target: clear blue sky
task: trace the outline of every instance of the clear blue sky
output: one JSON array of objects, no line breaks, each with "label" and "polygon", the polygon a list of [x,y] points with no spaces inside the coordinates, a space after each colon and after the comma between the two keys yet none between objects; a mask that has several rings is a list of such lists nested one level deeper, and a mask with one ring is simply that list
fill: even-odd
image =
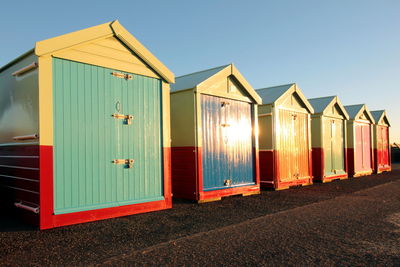
[{"label": "clear blue sky", "polygon": [[35,42],[116,19],[178,76],[188,73],[233,62],[254,88],[258,88],[293,82],[297,82],[308,98],[338,94],[344,105],[366,103],[370,110],[387,109],[392,123],[392,141],[400,142],[400,0],[334,0],[330,1],[310,0],[243,1],[227,0],[179,1],[175,0],[145,1],[74,1],[21,1],[3,1],[0,6],[1,38],[0,67],[32,47]]}]

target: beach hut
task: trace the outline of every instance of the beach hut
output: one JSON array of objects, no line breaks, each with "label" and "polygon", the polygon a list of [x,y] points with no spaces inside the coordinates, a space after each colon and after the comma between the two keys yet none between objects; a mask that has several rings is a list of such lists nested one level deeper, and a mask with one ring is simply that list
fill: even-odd
[{"label": "beach hut", "polygon": [[312,157],[313,177],[314,181],[328,182],[337,179],[344,179],[348,177],[346,165],[346,125],[349,117],[345,109],[337,96],[330,96],[310,99],[309,100],[314,109],[314,113],[311,117],[311,124],[312,132],[311,136],[312,142]]},{"label": "beach hut", "polygon": [[17,207],[23,216],[44,229],[60,226],[170,208],[171,204],[170,166],[169,84],[174,82],[174,75],[117,21],[108,23],[38,42],[33,49],[22,55],[0,69],[0,186],[6,195],[5,200]]},{"label": "beach hut", "polygon": [[385,110],[380,110],[376,111],[370,111],[375,121],[374,127],[374,172],[379,173],[386,171],[391,171],[391,151],[389,139],[389,133],[390,123],[387,114]]},{"label": "beach hut", "polygon": [[218,200],[222,197],[240,194],[245,195],[258,194],[260,190],[258,171],[258,147],[256,135],[257,123],[257,105],[262,102],[258,95],[233,64],[222,66],[178,77],[175,84],[171,86],[172,183],[173,196],[177,198],[184,198],[202,202]]},{"label": "beach hut", "polygon": [[310,116],[314,111],[312,106],[303,94],[296,83],[255,90],[261,96],[263,104],[259,106],[259,136],[260,158],[260,172],[261,186],[273,188],[276,190],[286,189],[292,186],[307,185],[312,184],[311,145],[311,134]]},{"label": "beach hut", "polygon": [[372,126],[375,122],[375,121],[365,104],[360,104],[356,105],[344,106],[349,115],[349,119],[347,122],[347,153],[348,175],[352,177],[356,177],[371,174],[373,170],[373,146],[372,148],[373,140],[373,131]]}]

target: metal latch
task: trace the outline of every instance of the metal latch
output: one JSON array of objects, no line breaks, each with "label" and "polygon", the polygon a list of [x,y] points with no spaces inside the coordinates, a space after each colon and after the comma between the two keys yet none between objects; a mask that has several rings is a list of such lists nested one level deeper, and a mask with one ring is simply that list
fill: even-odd
[{"label": "metal latch", "polygon": [[130,80],[133,79],[133,75],[127,74],[117,72],[113,72],[111,73],[114,77],[121,78],[122,78],[126,80]]},{"label": "metal latch", "polygon": [[221,103],[221,107],[224,107],[230,105],[230,103],[226,101],[222,101]]},{"label": "metal latch", "polygon": [[133,115],[128,115],[130,114],[126,115],[117,113],[113,113],[115,114],[112,114],[112,118],[113,117],[117,119],[121,119],[125,120],[124,123],[129,125],[132,124]]},{"label": "metal latch", "polygon": [[221,124],[222,127],[230,127],[230,124],[226,123]]},{"label": "metal latch", "polygon": [[133,166],[134,160],[132,159],[115,159],[111,162],[114,164],[122,164],[126,165],[126,168],[132,168]]}]

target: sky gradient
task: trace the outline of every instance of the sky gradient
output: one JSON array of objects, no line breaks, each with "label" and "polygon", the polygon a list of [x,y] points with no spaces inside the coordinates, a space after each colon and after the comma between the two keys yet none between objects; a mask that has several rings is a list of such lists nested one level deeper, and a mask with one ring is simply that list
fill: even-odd
[{"label": "sky gradient", "polygon": [[253,1],[220,0],[190,1],[151,1],[53,1],[23,1],[7,1],[1,4],[0,29],[1,40],[0,67],[16,57],[34,47],[35,42],[117,19],[177,76],[233,62],[255,89],[287,83],[296,82],[308,98],[337,95],[345,105],[365,103],[370,110],[386,109],[392,124],[391,140],[400,143],[400,94],[399,80],[400,74],[400,0],[346,0],[324,1],[311,0]]}]

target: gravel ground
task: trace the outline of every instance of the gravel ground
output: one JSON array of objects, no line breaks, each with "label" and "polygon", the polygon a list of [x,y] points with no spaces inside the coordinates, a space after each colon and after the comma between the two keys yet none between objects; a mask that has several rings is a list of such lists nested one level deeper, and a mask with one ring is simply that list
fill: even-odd
[{"label": "gravel ground", "polygon": [[245,197],[229,197],[217,202],[202,204],[196,204],[186,201],[175,201],[172,210],[143,214],[41,231],[22,223],[10,214],[5,214],[0,221],[0,265],[81,265],[98,264],[121,265],[310,265],[387,265],[400,266],[400,171],[397,167],[393,172],[281,191],[263,191],[261,195]]}]

